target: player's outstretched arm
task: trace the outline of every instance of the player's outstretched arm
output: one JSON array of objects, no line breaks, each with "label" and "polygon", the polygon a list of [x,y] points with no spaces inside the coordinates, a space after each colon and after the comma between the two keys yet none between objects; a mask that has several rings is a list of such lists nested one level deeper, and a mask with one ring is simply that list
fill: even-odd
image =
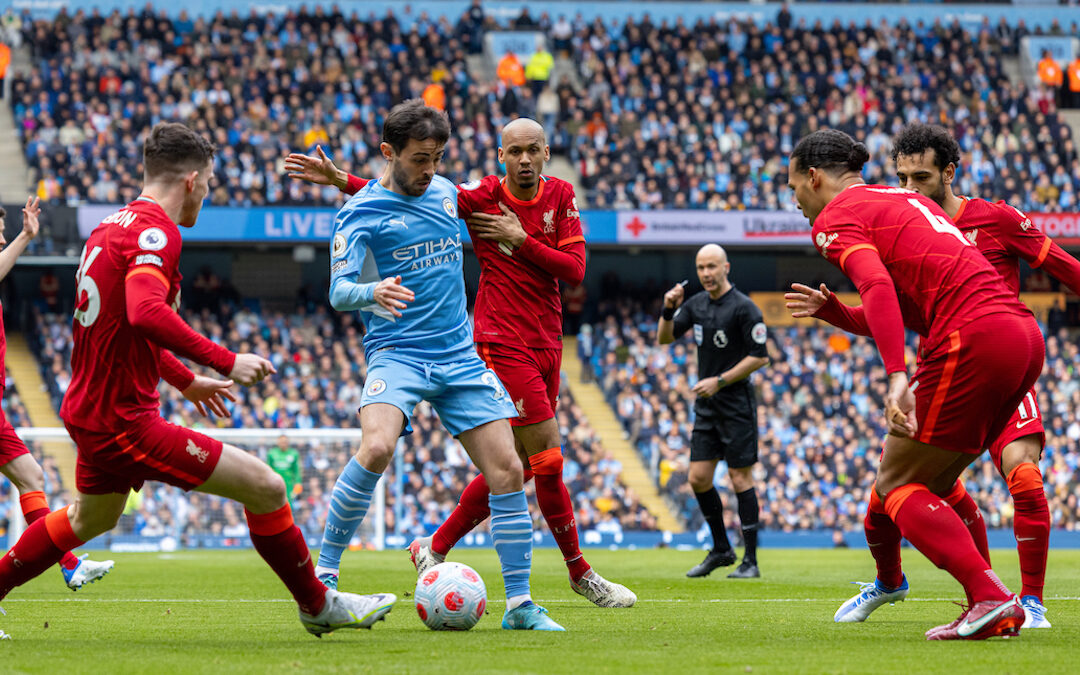
[{"label": "player's outstretched arm", "polygon": [[1066,286],[1075,294],[1080,295],[1080,262],[1055,243],[1048,241],[1049,245],[1041,267],[1051,276]]},{"label": "player's outstretched arm", "polygon": [[39,233],[39,224],[38,217],[41,211],[38,198],[32,196],[27,199],[26,205],[22,208],[23,218],[23,228],[19,235],[0,252],[0,280],[4,279],[14,266],[16,260],[24,251],[28,245]]},{"label": "player's outstretched arm", "polygon": [[195,404],[197,410],[203,417],[208,417],[208,411],[220,417],[232,417],[224,403],[225,399],[235,402],[236,398],[230,390],[233,384],[232,380],[220,380],[195,374],[166,349],[159,352],[159,368],[162,379],[181,392],[185,398]]},{"label": "player's outstretched arm", "polygon": [[792,292],[785,293],[786,305],[793,318],[803,318],[812,317],[825,321],[838,328],[859,335],[870,336],[869,326],[866,321],[864,310],[862,306],[855,307],[849,306],[842,302],[822,283],[819,290],[800,283],[791,284]]},{"label": "player's outstretched arm", "polygon": [[353,195],[369,181],[352,175],[338,168],[322,149],[320,145],[316,145],[317,156],[306,155],[299,153],[291,153],[285,159],[284,167],[289,177],[317,184],[332,185],[347,194]]}]

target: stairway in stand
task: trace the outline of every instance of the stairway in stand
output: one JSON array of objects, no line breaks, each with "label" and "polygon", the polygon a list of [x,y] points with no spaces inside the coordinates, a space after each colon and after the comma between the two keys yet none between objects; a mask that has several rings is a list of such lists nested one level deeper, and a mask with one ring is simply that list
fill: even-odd
[{"label": "stairway in stand", "polygon": [[657,519],[657,525],[660,530],[676,533],[684,532],[682,524],[661,496],[655,482],[650,476],[640,456],[624,436],[623,427],[608,404],[599,386],[592,382],[583,384],[581,377],[583,366],[577,354],[577,341],[575,336],[564,336],[562,370],[567,379],[566,383],[577,404],[582,408],[591,426],[600,437],[603,445],[622,465],[622,481],[637,494],[641,502]]}]

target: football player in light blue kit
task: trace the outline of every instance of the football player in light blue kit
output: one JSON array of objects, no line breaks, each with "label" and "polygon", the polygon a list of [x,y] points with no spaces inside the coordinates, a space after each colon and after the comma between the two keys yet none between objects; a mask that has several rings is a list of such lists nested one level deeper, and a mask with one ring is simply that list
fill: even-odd
[{"label": "football player in light blue kit", "polygon": [[530,597],[532,527],[522,483],[523,473],[508,418],[516,416],[515,407],[494,372],[488,369],[476,353],[466,305],[456,187],[436,173],[450,129],[444,114],[413,99],[392,108],[384,123],[381,150],[388,163],[381,180],[368,183],[336,215],[331,252],[330,302],[337,311],[360,310],[366,329],[364,344],[368,370],[360,412],[363,434],[360,449],[342,472],[333,490],[316,573],[328,587],[336,588],[342,554],[367,512],[376,483],[392,458],[398,437],[412,432],[408,419],[415,405],[422,399],[432,404],[448,431],[458,438],[491,487],[490,498],[492,539],[501,563],[507,599],[503,629],[564,631]]}]

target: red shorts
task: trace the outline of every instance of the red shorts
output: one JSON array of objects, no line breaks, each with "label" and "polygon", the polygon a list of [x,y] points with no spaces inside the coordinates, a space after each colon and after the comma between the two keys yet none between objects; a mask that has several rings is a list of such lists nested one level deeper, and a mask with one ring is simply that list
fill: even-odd
[{"label": "red shorts", "polygon": [[13,427],[6,418],[2,411],[0,411],[0,466],[5,465],[20,456],[25,454],[29,454],[29,451],[24,443],[17,435]]},{"label": "red shorts", "polygon": [[513,426],[525,426],[545,421],[554,417],[560,389],[561,348],[548,348],[534,349],[499,343],[476,343],[477,350],[486,365],[494,371],[510,395],[517,409],[518,417],[509,419]]},{"label": "red shorts", "polygon": [[931,353],[919,359],[912,384],[916,399],[916,415],[919,429],[914,439],[949,450],[979,455],[1002,431],[1036,381],[1043,367],[1045,344],[1034,317],[995,313],[975,320],[949,335],[949,339]]},{"label": "red shorts", "polygon": [[154,480],[190,490],[204,483],[210,476],[219,460],[223,446],[221,442],[186,428],[168,423],[158,415],[147,414],[137,418],[120,434],[85,430],[68,424],[67,429],[77,446],[76,487],[81,494],[127,493],[130,489],[138,491],[146,480]]},{"label": "red shorts", "polygon": [[1041,447],[1045,445],[1046,435],[1034,390],[1030,390],[1025,396],[1017,408],[1012,411],[1012,415],[1006,427],[992,442],[989,447],[990,454],[994,464],[1000,471],[1003,451],[1007,445],[1019,439],[1033,434],[1038,436]]}]

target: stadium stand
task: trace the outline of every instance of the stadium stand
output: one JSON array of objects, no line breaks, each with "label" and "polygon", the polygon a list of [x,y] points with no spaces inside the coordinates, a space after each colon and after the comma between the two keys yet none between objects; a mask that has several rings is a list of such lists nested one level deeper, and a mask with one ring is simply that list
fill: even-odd
[{"label": "stadium stand", "polygon": [[311,12],[171,18],[165,13],[60,11],[54,22],[22,22],[22,36],[33,48],[36,65],[29,76],[14,79],[12,105],[32,174],[30,188],[53,203],[127,202],[137,193],[140,135],[158,120],[181,120],[210,135],[219,145],[214,205],[338,204],[337,190],[282,179],[280,159],[289,150],[332,149],[337,165],[361,176],[378,173],[378,128],[391,103],[425,94],[444,101],[455,130],[443,164],[444,175],[459,182],[499,171],[494,149],[501,124],[517,115],[540,117],[555,152],[567,154],[579,171],[591,206],[602,208],[794,209],[786,184],[786,156],[799,136],[822,126],[837,127],[866,142],[872,153],[867,179],[890,182],[889,136],[909,119],[950,124],[965,150],[957,187],[962,194],[1006,200],[1030,211],[1077,211],[1080,169],[1074,137],[1054,108],[1053,94],[1010,83],[1000,68],[1001,51],[1013,51],[1026,29],[986,23],[976,35],[954,24],[840,25],[763,25],[737,21],[671,25],[629,21],[619,26],[547,18],[538,24],[578,70],[542,88],[477,77],[462,65],[494,18],[479,26],[471,18],[422,20],[405,34],[393,15],[369,20],[317,8]]},{"label": "stadium stand", "polygon": [[[269,354],[279,372],[252,389],[239,389],[234,418],[217,423],[234,428],[267,429],[358,428],[357,410],[367,370],[357,324],[351,315],[335,315],[327,309],[289,314],[242,309],[224,314],[221,319],[208,310],[186,314],[191,326],[235,349],[246,341],[256,352]],[[405,477],[398,505],[393,488],[387,490],[386,531],[412,535],[430,535],[453,509],[460,493],[477,472],[459,443],[445,433],[430,405],[422,402],[413,418],[414,434],[405,438],[400,466]],[[602,447],[569,391],[563,388],[558,419],[564,440],[564,475],[570,494],[574,495],[578,528],[608,533],[655,529],[655,520],[620,480],[621,467]],[[243,537],[244,518],[229,500],[193,493],[185,497],[179,489],[153,483],[129,504],[129,512],[121,523],[121,534],[167,534],[179,540],[201,534]],[[296,519],[309,538],[322,535],[330,490],[355,448],[338,443],[298,445],[302,463],[302,489],[294,501]],[[71,331],[67,317],[37,313],[34,350],[55,405],[59,406],[68,383]],[[173,422],[196,428],[208,424],[179,393],[162,383],[162,414]],[[247,447],[264,457],[271,444]],[[538,510],[534,514],[537,531],[547,528]]]},{"label": "stadium stand", "polygon": [[[822,529],[861,530],[866,499],[875,471],[884,431],[877,414],[882,408],[884,373],[872,342],[822,325],[809,324],[773,330],[769,341],[771,366],[754,380],[759,403],[760,463],[754,473],[762,503],[761,522],[765,529],[784,531]],[[688,447],[693,420],[693,396],[690,389],[697,380],[695,343],[687,336],[668,348],[654,346],[658,305],[622,299],[600,308],[607,316],[597,324],[586,326],[579,338],[579,356],[586,360],[658,484],[693,529],[704,525],[687,481]],[[1074,530],[1080,527],[1080,455],[1075,448],[1080,436],[1080,370],[1080,349],[1064,330],[1047,338],[1047,362],[1040,382],[1039,406],[1049,420],[1047,446],[1041,463],[1046,479],[1053,526]],[[1011,527],[1012,504],[1005,484],[985,453],[966,474],[968,491],[977,499],[991,527]],[[716,485],[730,492],[722,463]],[[912,358],[917,343],[911,335],[907,343]]]}]

